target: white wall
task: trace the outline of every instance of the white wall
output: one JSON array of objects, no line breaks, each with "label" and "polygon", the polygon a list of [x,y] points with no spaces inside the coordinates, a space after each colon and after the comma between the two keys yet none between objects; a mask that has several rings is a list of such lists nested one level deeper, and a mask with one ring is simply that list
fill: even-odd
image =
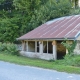
[{"label": "white wall", "polygon": [[80,40],[78,42],[77,40],[76,48],[75,46],[74,53],[76,54],[80,54]]}]

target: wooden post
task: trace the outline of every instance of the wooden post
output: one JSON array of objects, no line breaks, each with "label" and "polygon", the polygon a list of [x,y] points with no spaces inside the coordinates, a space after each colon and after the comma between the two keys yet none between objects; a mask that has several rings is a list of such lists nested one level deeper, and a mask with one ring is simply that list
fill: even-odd
[{"label": "wooden post", "polygon": [[53,47],[53,57],[55,61],[57,58],[57,49],[56,42],[55,39],[52,43]]}]

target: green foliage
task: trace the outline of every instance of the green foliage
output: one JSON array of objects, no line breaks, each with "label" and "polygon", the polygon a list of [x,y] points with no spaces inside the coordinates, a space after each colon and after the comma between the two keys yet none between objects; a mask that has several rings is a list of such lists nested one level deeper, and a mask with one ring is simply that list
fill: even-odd
[{"label": "green foliage", "polygon": [[1,41],[0,44],[0,52],[3,51],[3,46]]},{"label": "green foliage", "polygon": [[1,41],[6,42],[4,41],[8,42],[7,41],[11,42],[15,42],[17,37],[19,37],[24,34],[32,30],[42,24],[49,20],[59,17],[67,15],[69,15],[71,11],[71,4],[69,0],[64,0],[66,1],[62,0],[57,1],[55,0],[0,0],[1,5],[0,6],[1,10],[0,8],[0,41],[3,42]]},{"label": "green foliage", "polygon": [[69,51],[67,52],[72,55],[72,54],[74,50],[76,45],[76,41],[73,41],[73,43],[69,43],[69,40],[65,39],[61,44],[65,47],[67,47],[65,48]]},{"label": "green foliage", "polygon": [[66,54],[68,55],[65,55],[64,59],[60,60],[56,60],[55,63],[59,65],[62,65],[75,67],[80,67],[80,55],[74,55],[76,54],[72,55]]},{"label": "green foliage", "polygon": [[34,9],[38,8],[41,0],[34,0],[36,1],[32,0],[20,0],[22,1],[18,0],[13,0],[13,5],[17,8],[15,9],[26,10],[28,13],[28,11],[31,12],[30,10],[34,10]]},{"label": "green foliage", "polygon": [[17,45],[12,43],[1,43],[0,41],[0,52],[5,52],[9,53],[13,55],[19,55],[18,52]]},{"label": "green foliage", "polygon": [[[56,0],[49,0],[49,2],[47,3],[47,5],[49,7],[49,11],[50,11],[50,16],[53,15],[52,17],[56,18],[56,17],[65,16],[65,15],[69,15],[71,9],[71,4],[69,0],[66,0],[64,1],[64,0],[60,0],[58,1],[58,0],[57,1]],[[49,4],[48,4],[49,3]]]},{"label": "green foliage", "polygon": [[[45,22],[50,20],[56,18],[63,16],[68,15],[70,14],[71,6],[71,4],[69,0],[64,0],[66,1],[62,0],[60,0],[57,4],[56,0],[49,0],[44,4],[46,5],[40,5],[42,6],[38,9],[40,10],[35,10],[35,15],[32,15],[31,21],[30,22],[32,27],[33,25],[33,28],[38,27],[36,26],[43,24],[41,23],[45,23]],[[35,22],[36,20],[36,24]]]},{"label": "green foliage", "polygon": [[0,42],[0,52],[3,51],[7,50],[6,49],[6,43],[4,43]]},{"label": "green foliage", "polygon": [[14,42],[16,38],[17,36],[18,38],[18,26],[16,25],[16,21],[13,20],[15,19],[9,19],[8,18],[0,20],[0,41],[4,42],[9,41],[10,42]]},{"label": "green foliage", "polygon": [[76,55],[70,56],[71,55],[66,55],[64,58],[64,64],[67,65],[80,67],[80,55]]},{"label": "green foliage", "polygon": [[12,43],[8,43],[7,45],[7,49],[8,53],[11,53],[13,55],[18,55],[18,50],[16,45]]},{"label": "green foliage", "polygon": [[70,13],[72,13],[69,15],[76,15],[80,14],[80,8],[75,8],[77,9],[72,9]]},{"label": "green foliage", "polygon": [[0,3],[4,1],[5,0],[0,0]]}]

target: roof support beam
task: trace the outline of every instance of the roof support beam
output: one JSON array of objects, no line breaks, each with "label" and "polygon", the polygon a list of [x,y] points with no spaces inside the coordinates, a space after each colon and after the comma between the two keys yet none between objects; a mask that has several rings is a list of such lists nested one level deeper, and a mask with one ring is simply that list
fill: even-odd
[{"label": "roof support beam", "polygon": [[43,51],[43,41],[39,41],[39,47],[40,45],[39,51],[42,55]]},{"label": "roof support beam", "polygon": [[57,47],[55,39],[52,43],[53,47],[53,57],[55,61],[57,58]]}]

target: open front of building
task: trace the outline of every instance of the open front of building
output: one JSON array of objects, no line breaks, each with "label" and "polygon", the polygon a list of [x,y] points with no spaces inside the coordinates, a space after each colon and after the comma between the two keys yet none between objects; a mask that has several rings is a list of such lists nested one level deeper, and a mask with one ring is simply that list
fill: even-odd
[{"label": "open front of building", "polygon": [[41,41],[39,40],[40,41],[34,40],[36,41],[32,40],[33,41],[29,40],[24,40],[26,41],[22,41],[22,48],[21,55],[29,57],[39,58],[49,60],[54,59],[54,60],[63,58],[66,54],[66,48],[60,43],[63,41],[58,41],[54,40],[52,41],[46,40],[42,41],[41,39]]},{"label": "open front of building", "polygon": [[[33,41],[35,40],[26,40],[22,41],[22,49],[20,53],[22,55],[27,57],[38,58],[48,60],[50,60],[63,59],[64,57],[68,52],[69,51],[65,48],[67,47],[65,47],[61,44],[62,42],[62,40],[58,40],[48,41],[49,40],[45,41],[47,40],[41,41],[43,40],[39,41],[41,40],[38,41],[38,40]],[[80,40],[77,40],[77,42],[74,50],[74,54],[80,54]],[[70,44],[73,44],[73,40],[71,40],[67,42]]]}]

